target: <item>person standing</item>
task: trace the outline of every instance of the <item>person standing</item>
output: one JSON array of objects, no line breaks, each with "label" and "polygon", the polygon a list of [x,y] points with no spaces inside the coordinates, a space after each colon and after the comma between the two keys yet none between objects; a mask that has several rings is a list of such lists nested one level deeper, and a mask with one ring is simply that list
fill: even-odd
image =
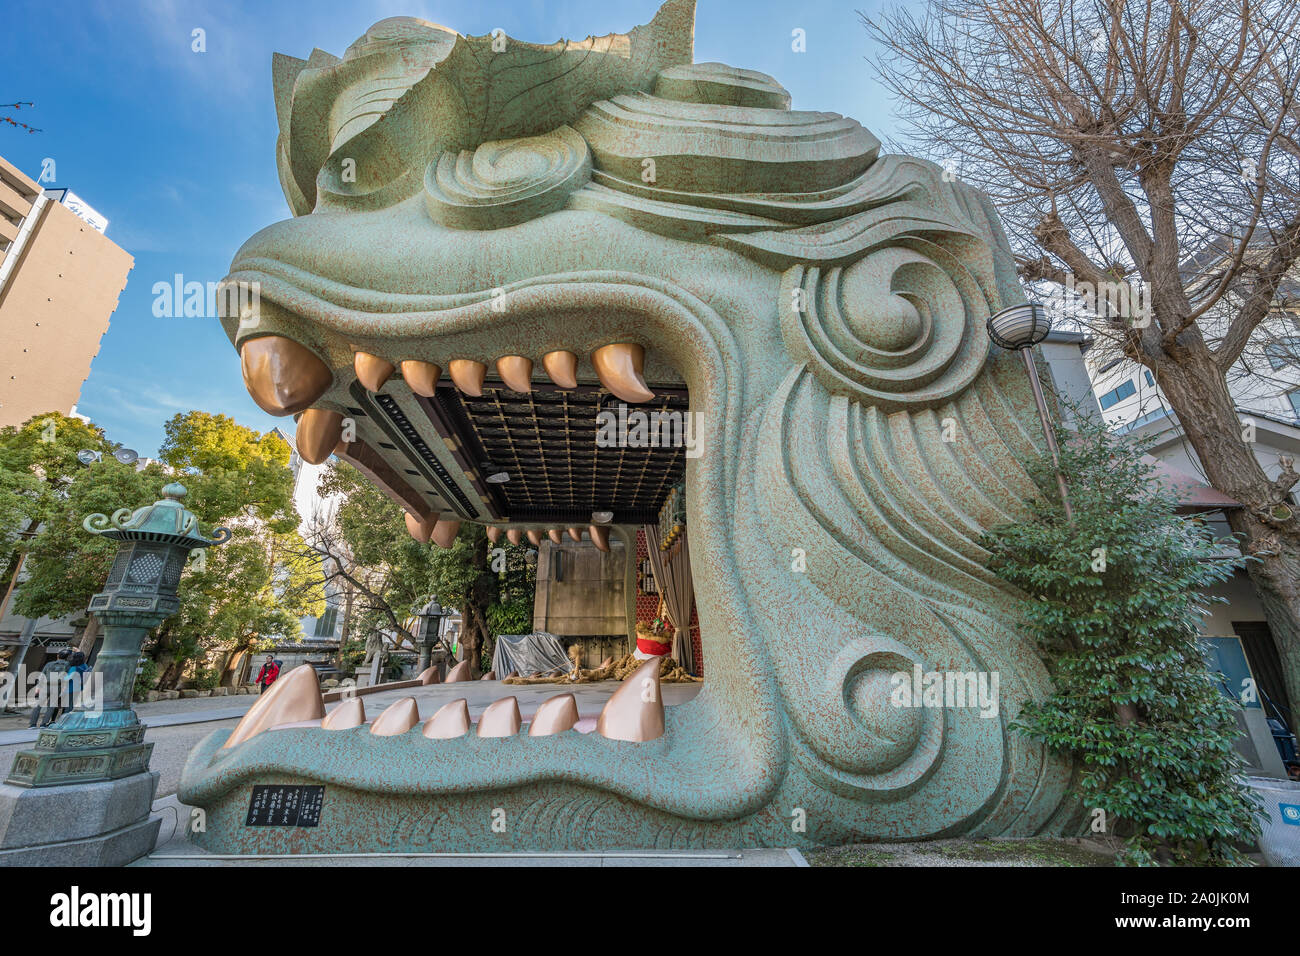
[{"label": "person standing", "polygon": [[267,688],[273,684],[279,676],[280,666],[274,659],[272,655],[268,655],[264,663],[257,676],[256,682],[260,687],[259,694],[265,692]]},{"label": "person standing", "polygon": [[89,669],[86,663],[86,658],[83,652],[77,650],[71,652],[68,658],[66,671],[62,679],[66,684],[65,696],[61,697],[53,702],[54,706],[50,715],[46,720],[43,726],[49,726],[63,713],[76,705],[81,693],[85,676]]},{"label": "person standing", "polygon": [[41,698],[33,708],[29,723],[29,728],[37,728],[43,705],[53,714],[57,711],[57,698],[59,694],[59,686],[68,668],[69,649],[65,648],[46,662],[42,669],[43,685],[40,690]]}]

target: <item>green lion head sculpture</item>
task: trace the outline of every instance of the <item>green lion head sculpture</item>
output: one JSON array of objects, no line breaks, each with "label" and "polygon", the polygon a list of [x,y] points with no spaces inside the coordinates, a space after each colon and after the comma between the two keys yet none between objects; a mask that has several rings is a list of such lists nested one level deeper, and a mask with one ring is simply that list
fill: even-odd
[{"label": "green lion head sculpture", "polygon": [[[300,850],[793,845],[956,835],[1024,835],[1069,829],[1068,768],[1007,728],[1023,703],[1050,690],[1032,642],[1014,629],[1014,597],[986,570],[980,532],[1015,517],[1034,489],[1019,462],[1034,451],[1032,402],[1021,368],[991,352],[984,328],[989,314],[1022,299],[1005,238],[986,198],[925,161],[887,154],[858,122],[830,113],[790,110],[790,96],[771,76],[692,59],[694,2],[669,0],[651,23],[625,34],[538,47],[499,35],[473,38],[415,19],[382,20],[339,57],[275,58],[279,176],[295,216],[252,237],[236,255],[228,282],[257,294],[224,321],[254,397],[271,413],[298,414],[299,453],[316,462],[337,451],[404,506],[413,534],[445,544],[465,520],[517,534],[549,527],[536,513],[503,508],[481,479],[480,464],[438,422],[438,395],[587,390],[637,403],[667,390],[684,393],[705,429],[701,455],[685,460],[689,537],[707,678],[693,701],[664,709],[651,670],[615,698],[620,714],[664,727],[654,739],[622,740],[612,717],[597,731],[485,736],[454,715],[437,724],[467,733],[416,733],[409,708],[385,737],[354,715],[323,726],[315,680],[293,683],[234,735],[217,732],[191,755],[180,798],[208,810],[204,843],[217,850],[272,845]],[[251,786],[261,783],[324,784],[323,826],[284,833],[243,827]],[[620,501],[578,499],[583,510],[613,509],[618,537]],[[497,808],[511,821],[503,832],[488,826]],[[585,525],[574,512],[548,524]]]}]

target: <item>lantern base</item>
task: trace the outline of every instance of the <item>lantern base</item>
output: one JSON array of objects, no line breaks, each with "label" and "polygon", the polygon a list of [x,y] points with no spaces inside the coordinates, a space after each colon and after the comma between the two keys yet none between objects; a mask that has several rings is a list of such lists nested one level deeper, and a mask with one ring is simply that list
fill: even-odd
[{"label": "lantern base", "polygon": [[64,715],[52,726],[41,731],[35,747],[18,752],[5,783],[12,786],[32,788],[111,781],[147,771],[153,743],[143,741],[146,728],[131,710],[113,710],[101,712],[74,711]]}]

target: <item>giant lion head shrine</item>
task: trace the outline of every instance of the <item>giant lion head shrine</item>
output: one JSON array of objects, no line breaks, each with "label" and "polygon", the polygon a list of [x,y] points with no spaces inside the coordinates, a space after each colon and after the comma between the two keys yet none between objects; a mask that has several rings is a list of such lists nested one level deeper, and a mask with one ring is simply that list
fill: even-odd
[{"label": "giant lion head shrine", "polygon": [[[1015,596],[985,569],[981,531],[1019,517],[1034,488],[1022,465],[1041,439],[1024,368],[990,347],[984,325],[991,314],[1023,300],[1006,239],[987,199],[926,161],[888,154],[860,123],[833,113],[792,110],[789,93],[771,76],[693,58],[694,2],[669,0],[650,23],[624,34],[537,45],[498,34],[472,38],[415,18],[384,19],[342,53],[274,59],[280,183],[294,215],[246,241],[226,279],[258,295],[224,322],[253,398],[273,415],[296,416],[299,454],[317,462],[337,453],[405,509],[413,535],[445,545],[464,523],[483,523],[492,535],[572,535],[605,549],[657,513],[677,481],[655,449],[596,449],[596,413],[612,408],[688,410],[701,425],[698,454],[679,456],[706,682],[689,702],[664,707],[656,657],[627,679],[596,721],[578,721],[563,699],[521,719],[494,705],[474,722],[455,701],[426,721],[388,711],[365,724],[350,701],[326,713],[316,683],[284,679],[235,731],[217,730],[190,755],[179,797],[207,815],[194,840],[214,852],[308,852],[790,846],[856,841],[1075,832],[1069,767],[1008,728],[1022,704],[1051,690],[1031,640],[1014,628]],[[895,674],[959,673],[996,677],[997,706],[899,706]],[[250,800],[267,784],[312,787],[317,827],[247,828]],[[510,445],[510,424],[526,412],[555,440],[514,446],[516,478],[494,487],[466,433]]]}]

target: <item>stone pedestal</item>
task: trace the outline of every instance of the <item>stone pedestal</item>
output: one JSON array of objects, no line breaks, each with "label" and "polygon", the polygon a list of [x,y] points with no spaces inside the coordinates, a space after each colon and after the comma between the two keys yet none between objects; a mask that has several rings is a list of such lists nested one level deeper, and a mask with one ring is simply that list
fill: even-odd
[{"label": "stone pedestal", "polygon": [[65,784],[113,780],[147,771],[153,743],[143,741],[146,728],[131,710],[113,710],[104,712],[74,711],[65,715],[51,727],[40,731],[35,748],[22,750],[17,754],[6,784],[22,787],[47,787]]},{"label": "stone pedestal", "polygon": [[109,781],[36,788],[0,784],[0,866],[121,866],[146,854],[154,847],[161,821],[148,819],[159,776],[158,772],[144,772]]}]

